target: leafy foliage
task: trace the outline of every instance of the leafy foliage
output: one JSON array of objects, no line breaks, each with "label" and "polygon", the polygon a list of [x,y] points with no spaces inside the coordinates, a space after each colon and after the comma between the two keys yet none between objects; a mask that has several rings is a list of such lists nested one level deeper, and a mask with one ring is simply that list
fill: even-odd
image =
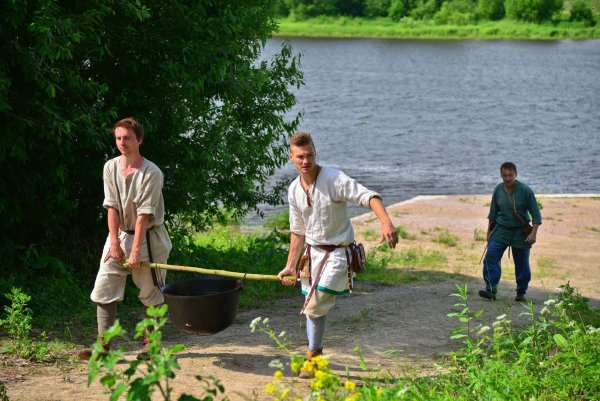
[{"label": "leafy foliage", "polygon": [[[473,311],[469,307],[467,285],[457,286],[457,292],[451,295],[457,297],[459,311],[448,315],[459,320],[460,324],[451,334],[453,338],[460,339],[465,346],[443,360],[430,375],[424,376],[422,371],[397,377],[386,375],[382,377],[364,374],[361,387],[350,377],[345,380],[331,372],[328,357],[315,358],[313,362],[300,365],[292,352],[290,365],[293,373],[301,367],[315,372],[308,391],[295,378],[287,379],[282,374],[283,363],[279,362],[269,365],[276,369],[272,383],[268,384],[265,390],[272,399],[337,400],[353,401],[364,400],[418,400],[445,401],[450,399],[463,400],[512,400],[516,399],[539,400],[597,400],[600,393],[600,373],[597,368],[600,361],[600,327],[583,323],[579,318],[583,315],[592,317],[593,322],[599,315],[597,311],[589,309],[585,298],[578,296],[570,286],[562,286],[558,299],[549,299],[538,315],[533,304],[526,305],[522,315],[528,318],[529,325],[516,329],[507,315],[498,316],[490,326],[475,324],[474,319],[481,318],[483,310]],[[364,372],[373,372],[366,365],[358,350],[354,350],[359,356],[359,369]],[[274,339],[274,331],[267,325],[263,331]],[[258,317],[251,325],[253,333],[261,322]]]},{"label": "leafy foliage", "polygon": [[479,9],[483,17],[493,21],[502,19],[505,15],[504,0],[479,0],[478,5],[479,5]]},{"label": "leafy foliage", "polygon": [[533,22],[540,22],[550,20],[554,14],[562,9],[563,5],[563,0],[505,0],[506,15],[510,18],[518,20]]},{"label": "leafy foliage", "polygon": [[268,179],[286,159],[286,137],[295,130],[299,116],[288,120],[285,115],[296,102],[291,89],[303,84],[298,60],[288,42],[269,60],[260,60],[262,47],[276,26],[272,1],[193,2],[127,1],[120,2],[35,0],[9,2],[0,10],[0,46],[3,56],[0,64],[0,167],[6,172],[0,192],[0,232],[3,253],[14,255],[14,247],[43,244],[47,254],[68,255],[65,249],[83,249],[91,243],[98,247],[98,238],[106,232],[105,224],[101,224],[102,164],[116,153],[109,128],[117,118],[134,115],[144,123],[146,135],[142,153],[160,166],[165,174],[165,199],[171,224],[178,222],[200,228],[229,208],[238,216],[262,203],[279,203],[283,182],[268,188]]},{"label": "leafy foliage", "polygon": [[573,4],[570,10],[570,21],[579,21],[583,22],[588,26],[594,26],[596,22],[594,18],[592,10],[590,6],[583,0],[576,0]]},{"label": "leafy foliage", "polygon": [[[89,362],[88,387],[100,376],[99,382],[111,391],[110,400],[117,400],[124,394],[128,400],[152,400],[154,392],[158,392],[161,398],[167,401],[172,399],[173,386],[172,382],[180,368],[176,355],[184,350],[183,345],[174,345],[168,348],[162,344],[162,333],[160,329],[166,324],[167,305],[159,307],[151,307],[147,309],[148,317],[137,324],[135,337],[140,339],[148,334],[149,342],[147,349],[147,358],[141,360],[137,359],[130,362],[127,369],[121,371],[119,363],[123,356],[122,349],[105,352],[102,341],[109,343],[116,338],[126,335],[118,321],[98,339],[94,345],[92,357]],[[207,397],[199,398],[183,393],[177,400],[184,401],[213,400],[210,396],[224,393],[225,389],[218,380],[212,379],[208,380],[198,374],[196,378],[204,389],[203,394]]]},{"label": "leafy foliage", "polygon": [[[48,346],[46,342],[42,341],[34,341],[30,336],[32,329],[32,310],[26,305],[32,298],[20,289],[15,287],[10,293],[5,295],[12,304],[9,306],[5,306],[6,318],[0,320],[0,327],[4,328],[11,338],[7,351],[28,359],[42,361],[48,353]],[[46,339],[42,333],[42,340]]]}]

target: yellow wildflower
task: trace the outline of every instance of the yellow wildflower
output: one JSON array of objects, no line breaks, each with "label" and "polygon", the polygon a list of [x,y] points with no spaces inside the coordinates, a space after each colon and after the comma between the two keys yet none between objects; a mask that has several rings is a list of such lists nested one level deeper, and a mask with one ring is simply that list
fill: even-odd
[{"label": "yellow wildflower", "polygon": [[347,380],[344,384],[346,391],[350,393],[351,392],[355,391],[355,383],[349,380]]},{"label": "yellow wildflower", "polygon": [[284,377],[283,372],[279,370],[277,370],[276,372],[275,370],[274,377],[278,379],[279,379],[283,377]]},{"label": "yellow wildflower", "polygon": [[385,393],[386,392],[382,389],[378,389],[376,393],[377,397],[383,397]]},{"label": "yellow wildflower", "polygon": [[288,399],[286,398],[290,395],[290,391],[289,389],[285,389],[281,392],[280,397],[280,399],[283,400]]},{"label": "yellow wildflower", "polygon": [[279,393],[279,387],[277,384],[271,383],[269,383],[265,385],[265,392],[270,395],[275,396]]}]

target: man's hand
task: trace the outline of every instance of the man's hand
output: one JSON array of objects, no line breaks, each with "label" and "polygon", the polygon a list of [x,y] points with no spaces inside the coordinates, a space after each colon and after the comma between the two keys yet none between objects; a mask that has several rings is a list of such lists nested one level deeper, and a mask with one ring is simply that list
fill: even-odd
[{"label": "man's hand", "polygon": [[386,242],[391,249],[395,248],[398,243],[398,235],[395,228],[389,219],[387,223],[381,225],[381,229],[380,244]]},{"label": "man's hand", "polygon": [[525,240],[525,242],[526,242],[532,245],[536,242],[536,233],[533,232],[529,234]]},{"label": "man's hand", "polygon": [[137,251],[132,249],[131,253],[129,256],[128,262],[128,266],[133,269],[136,269],[140,267],[140,252],[138,249]]},{"label": "man's hand", "polygon": [[285,277],[288,276],[295,276],[295,269],[292,267],[287,267],[282,270],[281,270],[277,276],[283,285],[288,286],[294,286],[296,283],[296,279],[292,280],[288,278]]},{"label": "man's hand", "polygon": [[111,244],[109,251],[104,260],[105,263],[109,258],[111,258],[118,262],[120,262],[124,259],[125,255],[125,253],[121,247],[119,241],[112,243]]}]

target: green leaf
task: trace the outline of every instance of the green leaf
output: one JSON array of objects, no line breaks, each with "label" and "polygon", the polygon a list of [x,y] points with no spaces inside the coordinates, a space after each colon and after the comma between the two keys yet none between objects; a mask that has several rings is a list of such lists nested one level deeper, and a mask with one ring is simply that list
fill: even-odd
[{"label": "green leaf", "polygon": [[553,337],[554,340],[559,347],[563,349],[568,348],[570,348],[569,345],[568,341],[560,334],[556,333]]}]

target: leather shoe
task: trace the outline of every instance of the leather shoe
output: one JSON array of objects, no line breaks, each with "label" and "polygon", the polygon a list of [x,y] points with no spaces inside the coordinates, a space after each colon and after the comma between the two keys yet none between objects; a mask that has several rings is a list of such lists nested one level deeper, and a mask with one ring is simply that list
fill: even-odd
[{"label": "leather shoe", "polygon": [[[306,379],[313,378],[315,374],[315,367],[311,365],[310,369],[301,369],[299,373],[298,377],[302,379]],[[322,349],[315,351],[313,351],[309,349],[307,352],[306,356],[305,361],[312,361],[312,357],[313,358],[317,356],[322,355]]]},{"label": "leather shoe", "polygon": [[[82,350],[77,353],[77,358],[80,360],[84,361],[88,361],[92,358],[93,352],[91,348],[87,348]],[[105,350],[98,355],[100,357],[105,357],[107,356],[110,349],[110,345],[108,344],[103,344],[103,348]]]},{"label": "leather shoe", "polygon": [[518,302],[526,302],[525,293],[517,293],[516,298],[515,296],[515,301]]},{"label": "leather shoe", "polygon": [[480,290],[478,294],[479,294],[480,297],[490,300],[495,300],[496,298],[496,293],[486,290]]}]

